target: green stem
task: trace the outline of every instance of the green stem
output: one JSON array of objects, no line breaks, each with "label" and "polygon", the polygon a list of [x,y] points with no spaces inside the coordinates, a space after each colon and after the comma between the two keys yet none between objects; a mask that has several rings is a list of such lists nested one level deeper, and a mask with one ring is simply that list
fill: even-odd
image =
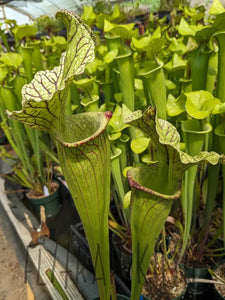
[{"label": "green stem", "polygon": [[[223,233],[224,245],[223,245],[225,248],[225,188],[223,188]],[[222,168],[223,182],[223,187],[225,187],[225,167],[223,164]]]},{"label": "green stem", "polygon": [[43,70],[43,66],[41,54],[41,41],[37,41],[34,43],[28,43],[27,46],[32,48],[33,50],[32,59],[34,66],[37,72],[38,71]]},{"label": "green stem", "polygon": [[[224,119],[221,124],[218,126],[216,128],[214,132],[215,132],[215,135],[217,138],[219,149],[221,153],[225,153],[225,126]],[[225,208],[224,210],[225,204],[225,169],[224,165],[222,165],[222,169],[223,185],[223,233],[225,236]],[[219,177],[219,173],[217,170],[217,177]],[[225,242],[225,239],[224,240]]]},{"label": "green stem", "polygon": [[33,48],[31,47],[29,47],[21,46],[21,53],[24,59],[24,64],[25,72],[29,83],[33,78],[33,73],[32,64],[33,60],[32,56],[33,52]]},{"label": "green stem", "polygon": [[[103,82],[109,83],[107,82],[112,82],[111,88],[111,92],[112,98],[113,100],[113,97],[114,93],[118,93],[120,91],[119,84],[119,80],[117,80],[118,77],[115,71],[115,70],[117,67],[117,63],[114,59],[106,68],[105,77],[103,80]],[[118,49],[119,50],[122,45],[122,42],[120,37],[118,36],[110,36],[109,34],[105,34],[104,38],[106,39],[107,47],[109,51]],[[106,70],[109,69],[110,71]]]},{"label": "green stem", "polygon": [[116,57],[116,62],[117,60],[118,67],[120,74],[120,85],[123,96],[123,103],[132,111],[134,111],[134,97],[135,99],[134,92],[134,74],[133,63],[130,50],[128,50],[122,55],[120,55]]},{"label": "green stem", "polygon": [[[120,86],[123,96],[123,103],[133,112],[135,107],[134,102],[135,97],[134,90],[134,70],[133,61],[131,56],[131,52],[132,51],[128,50],[125,54],[117,56],[116,59],[118,65],[120,76]],[[129,128],[131,139],[135,139],[136,137],[135,131],[134,128]],[[136,153],[132,153],[135,162],[137,163],[139,162],[139,158],[137,154]]]},{"label": "green stem", "polygon": [[208,63],[210,56],[210,52],[204,50],[203,46],[199,46],[199,48],[193,52],[193,54],[191,60],[191,69],[192,87],[192,91],[199,90],[205,90],[206,86],[208,69]]},{"label": "green stem", "polygon": [[25,76],[20,74],[21,73],[17,72],[15,78],[10,82],[12,83],[14,92],[18,100],[20,107],[21,107],[22,98],[22,94],[21,92],[22,88],[27,82],[27,80]]},{"label": "green stem", "polygon": [[118,142],[117,145],[121,150],[121,153],[119,157],[120,161],[121,173],[123,184],[125,192],[126,194],[129,190],[129,185],[127,179],[128,178],[125,178],[122,174],[124,169],[128,166],[127,155],[127,147],[126,142]]},{"label": "green stem", "polygon": [[106,83],[102,83],[102,90],[103,88],[104,98],[105,108],[107,111],[110,107],[110,103],[112,99],[112,83],[110,82],[104,82]]},{"label": "green stem", "polygon": [[[206,90],[212,93],[214,92],[216,80],[216,75],[218,67],[218,53],[212,52],[210,56],[208,65],[211,69],[211,70],[209,69],[208,68],[207,77]],[[212,69],[214,72],[216,73],[212,74]]]},{"label": "green stem", "polygon": [[[195,183],[197,174],[197,166],[193,166],[185,172],[184,183],[183,182],[182,205],[183,211],[184,213],[185,225],[182,249],[181,250],[180,259],[181,259],[186,249],[190,236],[191,229],[192,223],[192,219],[195,220],[196,214],[196,206],[195,191],[196,187]],[[186,120],[182,125],[182,130],[184,134],[185,141],[186,147],[186,152],[192,156],[196,155],[202,150],[204,143],[206,135],[212,130],[212,126],[209,124],[202,123],[197,120]],[[200,126],[204,126],[203,128]]]},{"label": "green stem", "polygon": [[145,95],[149,106],[150,105],[152,104],[157,107],[158,117],[158,118],[166,120],[167,117],[166,112],[166,101],[167,97],[166,92],[166,86],[164,73],[162,69],[163,65],[158,65],[156,62],[152,61],[151,64],[148,69],[141,69],[139,72],[139,76],[142,78],[144,87]]},{"label": "green stem", "polygon": [[180,261],[185,251],[188,244],[189,238],[190,240],[190,236],[192,221],[192,217],[194,220],[193,214],[195,215],[195,210],[193,213],[193,210],[195,199],[195,181],[197,173],[197,166],[193,166],[185,172],[184,181],[182,187],[182,207],[184,215],[185,224],[184,229],[183,241],[182,248],[180,252]]},{"label": "green stem", "polygon": [[216,166],[209,165],[208,168],[208,186],[206,202],[205,206],[203,222],[200,235],[199,236],[199,241],[203,241],[203,244],[199,242],[199,249],[203,249],[201,248],[204,247],[207,240],[207,235],[204,234],[207,233],[211,218],[213,211],[215,207],[215,200],[217,192],[219,175],[220,165],[216,165]]},{"label": "green stem", "polygon": [[[215,206],[215,200],[216,198],[220,167],[217,165],[215,166],[209,166],[208,171],[208,189],[207,194],[205,212],[204,217],[204,221],[202,233],[204,229],[206,231],[211,219],[211,215]],[[216,96],[223,102],[225,102],[225,88],[224,84],[225,76],[225,38],[225,32],[219,32],[213,35],[217,39],[219,47],[218,60],[218,72],[217,77]],[[212,137],[212,151],[218,151],[219,147],[219,143],[218,136],[214,134]],[[219,121],[219,117],[217,115],[214,119],[214,128],[218,126]],[[223,183],[223,190],[225,189],[225,185]],[[206,244],[206,236],[204,242]],[[203,246],[204,248],[204,243]]]},{"label": "green stem", "polygon": [[223,32],[219,32],[215,34],[214,35],[214,36],[217,40],[219,45],[218,62],[218,74],[217,79],[216,96],[223,102],[225,102],[225,84],[224,86],[225,78],[225,31]]},{"label": "green stem", "polygon": [[35,129],[31,128],[27,128],[27,131],[30,131],[29,138],[30,138],[30,142],[32,146],[34,152],[36,165],[38,173],[38,180],[40,183],[43,190],[43,186],[46,185],[46,177],[43,170],[43,165],[42,158],[40,154],[40,150],[39,141],[40,137],[39,132]]},{"label": "green stem", "polygon": [[[111,169],[112,173],[113,181],[115,185],[115,188],[117,192],[119,200],[119,205],[117,206],[123,207],[123,200],[125,196],[125,192],[122,177],[122,172],[120,164],[120,160],[119,156],[122,155],[118,153],[115,155],[114,153],[111,157]],[[128,222],[127,215],[124,209],[122,209],[122,218],[124,221],[127,228],[128,228]],[[113,154],[113,149],[112,152]]]},{"label": "green stem", "polygon": [[111,77],[112,71],[110,67],[108,65],[105,70],[105,74],[103,81],[105,81],[101,83],[104,95],[104,97],[105,109],[108,110],[110,106],[110,102],[112,101],[113,97],[112,83],[112,79]]}]

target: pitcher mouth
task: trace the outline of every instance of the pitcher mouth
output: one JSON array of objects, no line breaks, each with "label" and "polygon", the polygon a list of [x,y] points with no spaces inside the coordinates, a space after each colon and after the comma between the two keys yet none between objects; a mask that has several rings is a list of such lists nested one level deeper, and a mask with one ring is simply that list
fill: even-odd
[{"label": "pitcher mouth", "polygon": [[127,173],[127,177],[129,182],[130,187],[133,188],[134,188],[152,195],[152,196],[159,197],[162,199],[169,200],[176,200],[180,198],[181,196],[181,189],[179,188],[172,194],[167,194],[161,193],[155,190],[156,189],[151,189],[150,187],[146,187],[145,185],[138,183],[138,182],[130,172],[130,169]]},{"label": "pitcher mouth", "polygon": [[[64,134],[58,136],[57,141],[61,144],[66,147],[76,147],[86,143],[92,140],[101,134],[107,127],[108,123],[112,116],[112,112],[107,111],[105,112],[88,112],[80,114],[75,115],[68,117],[65,132]],[[85,129],[79,132],[81,126],[79,126],[82,121],[86,116]],[[71,122],[73,123],[72,126],[70,126]],[[76,130],[77,127],[77,132]]]},{"label": "pitcher mouth", "polygon": [[136,189],[140,190],[157,197],[167,200],[178,200],[181,196],[181,191],[180,189],[172,195],[168,195],[160,193],[156,191],[150,189],[146,187],[142,186],[132,179],[129,178],[129,174],[128,177],[129,183],[132,188],[136,188]]}]

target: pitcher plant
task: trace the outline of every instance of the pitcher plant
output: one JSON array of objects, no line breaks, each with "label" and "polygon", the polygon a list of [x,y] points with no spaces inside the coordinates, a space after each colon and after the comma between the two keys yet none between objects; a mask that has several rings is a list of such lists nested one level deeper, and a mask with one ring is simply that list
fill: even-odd
[{"label": "pitcher plant", "polygon": [[175,127],[170,123],[165,120],[158,119],[154,108],[150,107],[143,113],[138,111],[131,114],[125,122],[139,128],[145,132],[145,134],[151,138],[152,142],[157,150],[158,160],[150,165],[140,166],[128,170],[128,177],[130,185],[132,189],[131,202],[131,221],[132,243],[133,260],[132,261],[132,281],[131,300],[139,299],[150,259],[153,252],[156,240],[160,233],[173,204],[181,195],[181,189],[182,179],[186,170],[205,161],[206,162],[215,165],[222,161],[225,162],[223,155],[220,155],[215,152],[200,152],[196,155],[192,156],[180,150],[180,136]]},{"label": "pitcher plant", "polygon": [[31,127],[49,132],[53,137],[57,146],[60,163],[77,209],[82,221],[91,252],[96,278],[98,284],[100,299],[105,300],[110,299],[110,277],[109,254],[108,227],[108,219],[110,195],[110,148],[105,129],[108,122],[111,117],[111,112],[89,112],[81,114],[70,115],[66,115],[65,110],[65,104],[69,90],[71,81],[74,80],[76,75],[81,74],[84,70],[86,65],[94,59],[95,38],[88,26],[85,25],[79,17],[70,11],[60,10],[55,16],[63,21],[67,29],[68,48],[61,56],[60,64],[52,70],[41,71],[37,73],[31,83],[24,86],[22,90],[23,102],[22,100],[23,107],[21,111],[8,112],[9,117],[19,121]]}]

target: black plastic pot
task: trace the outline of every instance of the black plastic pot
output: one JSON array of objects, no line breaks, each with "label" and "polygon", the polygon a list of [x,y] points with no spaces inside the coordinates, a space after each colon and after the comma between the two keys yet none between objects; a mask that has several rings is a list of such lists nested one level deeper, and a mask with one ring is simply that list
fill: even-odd
[{"label": "black plastic pot", "polygon": [[[181,265],[185,273],[186,278],[196,278],[211,279],[211,275],[208,271],[208,268],[201,268],[193,267],[186,265]],[[187,287],[187,291],[189,294],[196,295],[200,295],[204,293],[209,289],[210,285],[210,284],[199,282],[194,282],[192,283],[188,283]]]},{"label": "black plastic pot", "polygon": [[[213,268],[213,263],[211,266],[201,267],[197,267],[191,266],[187,264],[180,264],[183,269],[185,273],[186,279],[191,278],[196,279],[200,278],[205,279],[212,279],[212,277],[208,270],[209,268]],[[195,282],[188,283],[187,287],[187,291],[189,294],[196,295],[200,295],[209,291],[213,284],[200,282],[197,281]],[[219,240],[216,240],[213,245],[214,245],[215,249],[219,249],[223,248],[223,244],[221,244]],[[222,251],[218,253],[222,254],[224,252]],[[209,237],[210,241],[211,237]]]},{"label": "black plastic pot", "polygon": [[44,196],[40,198],[29,197],[27,193],[26,195],[26,199],[27,198],[34,209],[35,212],[39,215],[40,210],[40,206],[44,206],[45,208],[45,213],[47,218],[55,216],[60,210],[61,206],[60,197],[60,193],[59,188],[60,186],[58,182],[57,181],[53,181],[55,182],[59,185],[58,186],[57,190],[48,196]]}]

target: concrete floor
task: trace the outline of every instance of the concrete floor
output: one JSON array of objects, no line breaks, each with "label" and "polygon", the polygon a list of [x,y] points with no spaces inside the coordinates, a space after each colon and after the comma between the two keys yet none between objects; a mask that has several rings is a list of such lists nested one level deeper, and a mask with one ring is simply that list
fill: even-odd
[{"label": "concrete floor", "polygon": [[27,267],[27,270],[32,272],[27,272],[27,280],[25,280],[26,260],[26,250],[14,228],[9,219],[1,203],[0,204],[0,271],[0,300],[13,300],[11,299],[20,300],[34,300],[32,299],[41,300],[49,300],[50,298],[41,286],[37,284],[37,273],[30,263],[29,265],[29,270]]}]

